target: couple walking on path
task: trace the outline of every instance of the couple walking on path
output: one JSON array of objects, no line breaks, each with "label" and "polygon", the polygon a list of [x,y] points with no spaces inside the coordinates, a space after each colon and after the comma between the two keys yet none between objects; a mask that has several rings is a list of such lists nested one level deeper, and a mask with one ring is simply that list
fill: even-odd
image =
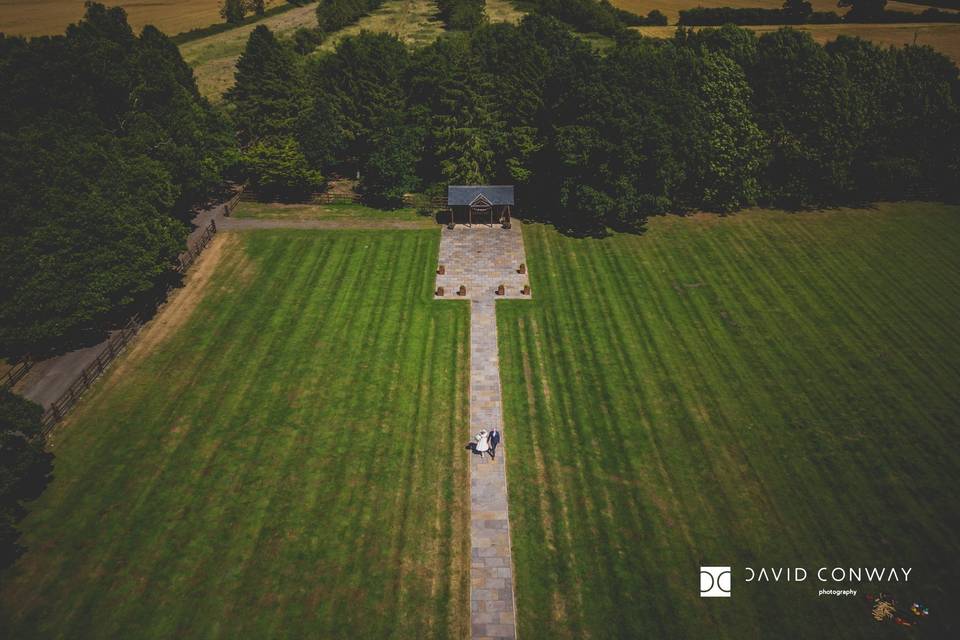
[{"label": "couple walking on path", "polygon": [[498,430],[494,429],[489,432],[482,430],[475,436],[474,441],[467,445],[467,449],[482,457],[484,453],[489,453],[491,460],[495,458],[496,448],[500,441],[500,435]]}]

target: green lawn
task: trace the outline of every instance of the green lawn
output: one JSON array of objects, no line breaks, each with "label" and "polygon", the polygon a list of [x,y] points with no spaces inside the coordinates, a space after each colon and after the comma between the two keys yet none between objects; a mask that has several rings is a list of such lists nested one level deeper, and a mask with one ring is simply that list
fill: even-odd
[{"label": "green lawn", "polygon": [[224,233],[191,272],[191,281],[57,432],[55,480],[24,522],[27,555],[6,575],[0,598],[3,637],[124,638],[290,638],[466,637],[469,627],[469,520],[466,455],[469,312],[466,305],[433,303],[431,295],[439,238],[437,231],[273,231]]},{"label": "green lawn", "polygon": [[394,221],[422,223],[426,227],[437,227],[433,217],[421,215],[413,208],[404,208],[393,210],[384,210],[353,203],[336,203],[327,205],[263,203],[252,201],[244,201],[239,204],[231,216],[237,218],[268,219],[338,221]]},{"label": "green lawn", "polygon": [[[960,572],[960,340],[960,207],[903,203],[870,210],[792,214],[752,210],[732,217],[656,218],[643,235],[619,235],[601,240],[567,238],[540,224],[523,228],[534,294],[533,302],[500,302],[498,315],[520,638],[890,638],[948,637],[947,620],[956,624],[955,582]],[[873,622],[863,596],[872,585],[857,585],[858,597],[816,597],[821,587],[814,575],[802,584],[744,584],[744,567],[913,567],[910,583],[886,587],[908,607],[914,596],[932,608],[925,630]],[[698,566],[717,564],[735,568],[731,599],[701,599],[698,594]]]}]

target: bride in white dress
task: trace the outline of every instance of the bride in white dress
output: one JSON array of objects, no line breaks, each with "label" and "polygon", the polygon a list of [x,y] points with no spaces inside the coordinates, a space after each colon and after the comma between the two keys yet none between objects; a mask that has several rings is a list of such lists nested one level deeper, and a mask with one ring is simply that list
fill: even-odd
[{"label": "bride in white dress", "polygon": [[489,434],[483,429],[476,437],[477,443],[475,451],[481,454],[481,455],[489,450],[490,445],[489,440]]}]

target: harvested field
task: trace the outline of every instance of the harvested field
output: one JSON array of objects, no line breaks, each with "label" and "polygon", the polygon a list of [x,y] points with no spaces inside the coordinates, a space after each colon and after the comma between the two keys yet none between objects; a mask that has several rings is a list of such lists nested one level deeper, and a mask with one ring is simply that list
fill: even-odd
[{"label": "harvested field", "polygon": [[236,62],[246,45],[250,33],[259,25],[266,25],[277,35],[288,35],[301,26],[316,27],[316,3],[302,7],[218,34],[180,45],[180,51],[188,65],[193,69],[201,93],[213,101],[219,101],[228,88],[233,85]]},{"label": "harvested field", "polygon": [[436,17],[437,7],[433,0],[390,0],[369,15],[362,17],[358,22],[330,35],[320,48],[320,51],[332,51],[343,37],[357,34],[362,30],[391,33],[407,44],[413,46],[423,46],[432,43],[444,30],[443,23]]},{"label": "harvested field", "polygon": [[[136,31],[149,23],[170,35],[222,22],[219,12],[222,0],[117,0],[104,3],[110,6],[119,5],[126,10],[130,24]],[[0,31],[9,35],[21,35],[28,36],[61,34],[69,24],[77,22],[84,14],[84,0],[0,0]],[[284,4],[284,0],[266,0],[266,8]]]},{"label": "harvested field", "polygon": [[[902,46],[908,44],[928,45],[946,55],[956,63],[960,63],[960,24],[929,23],[931,24],[892,24],[810,25],[799,25],[790,27],[809,32],[817,42],[822,44],[835,39],[841,35],[856,36],[883,46]],[[672,37],[677,27],[637,27],[637,31],[649,37],[664,38]],[[780,26],[750,26],[745,27],[758,33],[764,33],[777,30]]]},{"label": "harvested field", "polygon": [[526,12],[517,8],[512,0],[486,0],[485,7],[486,14],[490,22],[501,22],[518,23],[526,13]]},{"label": "harvested field", "polygon": [[[782,7],[782,0],[611,0],[613,5],[638,14],[645,15],[653,9],[657,9],[666,15],[671,25],[676,24],[679,18],[679,11],[683,9],[690,9],[699,6],[705,7],[764,8],[773,9]],[[847,9],[838,7],[835,0],[810,0],[815,11],[833,11],[842,15]],[[929,7],[893,1],[887,2],[886,9],[893,10],[920,13]]]}]

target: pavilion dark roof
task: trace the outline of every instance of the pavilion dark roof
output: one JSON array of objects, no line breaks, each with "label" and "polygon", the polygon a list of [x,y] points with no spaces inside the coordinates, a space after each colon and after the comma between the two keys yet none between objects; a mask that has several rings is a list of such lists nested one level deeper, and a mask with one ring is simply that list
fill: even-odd
[{"label": "pavilion dark roof", "polygon": [[510,185],[449,185],[448,190],[448,206],[469,206],[479,195],[483,195],[491,205],[514,205],[514,187]]}]

